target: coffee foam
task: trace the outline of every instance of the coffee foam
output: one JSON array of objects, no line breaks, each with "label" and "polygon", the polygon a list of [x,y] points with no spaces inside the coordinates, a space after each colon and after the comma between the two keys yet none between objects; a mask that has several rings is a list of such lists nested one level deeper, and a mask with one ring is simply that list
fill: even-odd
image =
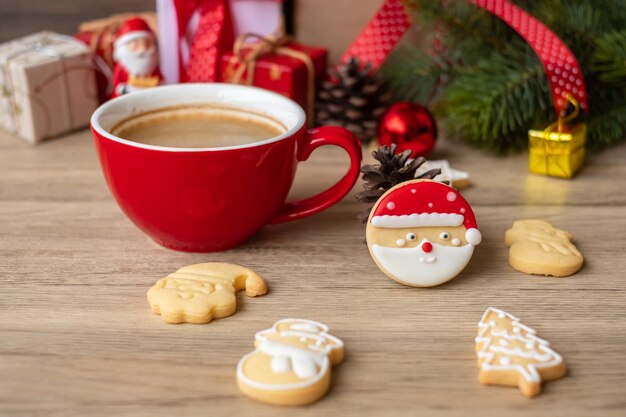
[{"label": "coffee foam", "polygon": [[[268,116],[239,108],[232,108],[206,104],[165,107],[133,115],[122,120],[109,129],[110,133],[123,139],[145,144],[169,147],[200,148],[221,147],[253,143],[267,140],[285,133],[287,129],[282,123]],[[151,137],[147,138],[135,138],[132,135],[144,132]],[[199,125],[194,132],[194,124]]]}]

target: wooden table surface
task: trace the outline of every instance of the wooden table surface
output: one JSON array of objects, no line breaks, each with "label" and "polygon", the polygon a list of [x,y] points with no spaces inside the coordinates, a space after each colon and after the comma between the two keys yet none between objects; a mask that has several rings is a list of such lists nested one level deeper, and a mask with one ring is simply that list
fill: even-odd
[{"label": "wooden table surface", "polygon": [[[222,253],[190,254],[163,249],[150,241],[121,213],[106,188],[87,130],[34,147],[0,133],[0,416],[98,416],[355,416],[624,416],[626,411],[626,259],[624,255],[626,222],[626,145],[590,156],[582,175],[571,181],[527,175],[525,154],[499,159],[459,144],[440,143],[434,158],[448,158],[456,168],[470,171],[474,185],[463,193],[473,206],[484,238],[467,269],[456,280],[432,289],[409,288],[393,282],[376,269],[364,242],[364,227],[354,219],[363,208],[351,195],[324,213],[293,223],[267,227],[242,247]],[[287,316],[322,320],[347,344],[346,361],[334,370],[332,389],[324,399],[309,407],[279,408],[258,403],[239,394],[234,377],[239,357],[252,350],[254,333]],[[481,386],[478,382],[473,342],[477,323],[487,305],[503,308],[539,331],[565,359],[570,371],[564,379],[546,384],[542,396],[528,400],[515,388]],[[253,268],[266,279],[271,293],[257,298],[238,297],[238,313],[206,325],[169,325],[150,312],[145,292],[158,279],[184,265],[209,261],[233,262]],[[502,235],[515,219],[542,218],[573,233],[586,261],[582,271],[569,278],[548,278],[523,275],[509,268]],[[309,195],[332,182],[345,168],[347,158],[332,148],[318,151],[310,161],[301,165],[294,189],[295,197]]]}]

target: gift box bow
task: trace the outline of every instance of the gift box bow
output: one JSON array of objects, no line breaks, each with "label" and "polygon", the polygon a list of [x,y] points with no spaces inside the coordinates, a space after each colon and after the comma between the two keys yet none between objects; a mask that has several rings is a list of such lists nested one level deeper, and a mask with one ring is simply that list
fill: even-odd
[{"label": "gift box bow", "polygon": [[[227,75],[228,79],[224,80],[231,83],[253,85],[255,68],[259,59],[266,55],[271,55],[271,54],[293,58],[302,62],[305,66],[307,70],[307,105],[306,111],[308,120],[312,122],[315,97],[315,68],[312,58],[304,52],[291,48],[288,46],[292,39],[280,29],[279,34],[265,37],[254,33],[244,33],[236,38],[233,49],[233,54],[236,65],[236,69]],[[250,42],[251,38],[256,41]],[[246,76],[244,81],[244,73]]]}]

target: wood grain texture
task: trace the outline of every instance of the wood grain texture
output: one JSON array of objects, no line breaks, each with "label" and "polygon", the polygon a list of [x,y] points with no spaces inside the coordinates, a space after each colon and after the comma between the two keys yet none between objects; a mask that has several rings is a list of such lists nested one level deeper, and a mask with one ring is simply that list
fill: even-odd
[{"label": "wood grain texture", "polygon": [[[473,204],[484,239],[462,276],[433,289],[407,288],[389,279],[376,269],[364,242],[364,227],[354,219],[363,208],[351,195],[324,213],[293,223],[267,227],[242,247],[219,254],[185,254],[164,249],[151,242],[118,209],[107,189],[87,130],[34,147],[0,133],[0,416],[87,416],[108,415],[159,416],[379,416],[383,415],[458,416],[623,416],[626,409],[624,390],[626,375],[626,295],[624,288],[626,208],[623,180],[626,176],[625,145],[591,157],[579,178],[569,181],[527,175],[525,154],[499,159],[458,144],[440,143],[435,158],[448,158],[455,167],[471,172],[473,186],[462,193]],[[252,350],[254,333],[281,318],[293,316],[321,320],[346,342],[347,358],[334,372],[330,395],[312,406],[288,410],[257,403],[239,395],[234,377],[239,357]],[[516,388],[484,387],[478,383],[473,340],[481,314],[489,304],[505,309],[536,329],[564,357],[570,372],[564,379],[546,384],[542,396],[528,400]],[[266,279],[271,293],[257,298],[238,297],[238,313],[206,325],[169,325],[150,312],[145,293],[156,280],[184,265],[209,261],[235,262],[252,268]],[[515,219],[539,217],[573,233],[586,262],[581,272],[569,278],[531,277],[510,269],[502,236]],[[300,166],[293,197],[309,195],[331,183],[344,170],[348,160],[338,149],[322,149]]]}]

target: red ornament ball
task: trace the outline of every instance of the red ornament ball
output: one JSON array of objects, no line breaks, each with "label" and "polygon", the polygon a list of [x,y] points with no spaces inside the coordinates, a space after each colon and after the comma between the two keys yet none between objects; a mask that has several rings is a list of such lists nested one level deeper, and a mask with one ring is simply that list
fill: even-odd
[{"label": "red ornament ball", "polygon": [[378,130],[378,140],[381,145],[387,145],[396,144],[398,151],[402,152],[408,149],[412,151],[411,157],[427,156],[434,147],[437,135],[437,128],[434,118],[426,108],[418,104],[407,102],[397,102],[392,105],[382,117],[379,123]]}]

